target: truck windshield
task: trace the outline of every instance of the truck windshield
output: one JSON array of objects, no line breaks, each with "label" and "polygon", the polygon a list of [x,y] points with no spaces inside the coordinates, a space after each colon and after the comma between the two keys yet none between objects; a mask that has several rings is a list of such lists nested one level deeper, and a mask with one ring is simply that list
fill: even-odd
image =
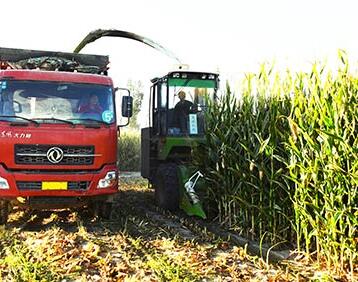
[{"label": "truck windshield", "polygon": [[4,80],[0,82],[0,116],[11,118],[19,117],[34,120],[41,123],[62,123],[68,121],[77,124],[85,124],[91,122],[105,123],[110,124],[115,121],[113,96],[112,87],[103,85],[75,83],[56,82]]}]

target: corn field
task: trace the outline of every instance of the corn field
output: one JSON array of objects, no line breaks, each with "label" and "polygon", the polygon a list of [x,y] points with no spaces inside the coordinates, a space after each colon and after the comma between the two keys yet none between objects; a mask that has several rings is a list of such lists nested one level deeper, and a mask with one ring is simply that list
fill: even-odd
[{"label": "corn field", "polygon": [[212,103],[207,112],[206,146],[199,146],[194,157],[196,163],[204,174],[209,188],[207,192],[206,204],[212,216],[216,216],[225,225],[251,238],[276,245],[288,243],[299,252],[304,252],[316,260],[325,264],[337,273],[344,272],[353,273],[358,271],[358,252],[357,248],[358,234],[358,158],[358,76],[350,72],[345,53],[340,51],[341,67],[334,73],[315,63],[309,73],[292,73],[288,71],[282,76],[263,64],[258,74],[247,74],[243,82],[240,96],[232,94],[229,85],[226,92],[217,103]]},{"label": "corn field", "polygon": [[128,131],[124,131],[120,133],[120,137],[118,140],[118,157],[119,169],[122,171],[140,171],[140,135],[139,131],[133,130]]}]

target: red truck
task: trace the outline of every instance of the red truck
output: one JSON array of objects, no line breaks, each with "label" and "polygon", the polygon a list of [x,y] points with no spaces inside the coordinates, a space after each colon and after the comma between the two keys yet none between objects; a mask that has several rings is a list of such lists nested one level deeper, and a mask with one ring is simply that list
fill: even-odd
[{"label": "red truck", "polygon": [[[122,104],[121,115],[129,119],[132,113],[132,97],[127,89],[114,88],[112,80],[107,74],[108,66],[108,56],[103,56],[56,52],[0,48],[0,224],[6,223],[11,208],[15,205],[37,209],[52,209],[93,205],[100,216],[108,216],[114,196],[118,191],[117,145],[119,126],[117,122],[119,116],[116,110],[116,104]],[[121,102],[115,102],[121,91],[127,91]]]}]

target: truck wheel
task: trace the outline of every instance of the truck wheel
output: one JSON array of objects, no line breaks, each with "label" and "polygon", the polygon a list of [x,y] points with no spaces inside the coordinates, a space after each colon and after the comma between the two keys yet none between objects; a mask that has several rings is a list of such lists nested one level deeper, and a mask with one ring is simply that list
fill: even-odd
[{"label": "truck wheel", "polygon": [[112,204],[111,202],[99,201],[94,201],[89,204],[88,207],[90,211],[93,216],[97,217],[97,216],[104,219],[110,219],[112,214]]},{"label": "truck wheel", "polygon": [[179,182],[177,172],[177,165],[173,163],[166,163],[160,165],[157,170],[155,182],[154,181],[155,187],[155,199],[158,206],[167,210],[174,211],[179,208]]},{"label": "truck wheel", "polygon": [[6,201],[0,201],[0,225],[6,224],[7,220],[8,220],[9,208],[9,203]]},{"label": "truck wheel", "polygon": [[100,205],[99,216],[102,218],[107,220],[111,219],[112,211],[112,203],[110,202],[104,202]]}]

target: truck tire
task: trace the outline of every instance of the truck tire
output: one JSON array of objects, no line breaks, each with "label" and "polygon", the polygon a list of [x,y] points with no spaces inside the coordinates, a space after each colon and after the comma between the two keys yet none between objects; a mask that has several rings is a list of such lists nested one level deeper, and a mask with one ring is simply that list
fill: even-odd
[{"label": "truck tire", "polygon": [[167,210],[174,211],[179,208],[179,181],[177,173],[177,165],[173,163],[165,163],[158,166],[154,184],[155,188],[155,199],[158,206],[162,208]]},{"label": "truck tire", "polygon": [[99,218],[107,220],[111,219],[112,211],[112,204],[111,202],[101,201],[92,201],[94,202],[90,202],[90,203],[88,206],[89,209],[91,214],[96,217],[98,216]]},{"label": "truck tire", "polygon": [[0,225],[6,224],[8,219],[9,209],[9,203],[6,201],[4,201],[0,200]]},{"label": "truck tire", "polygon": [[112,213],[112,203],[110,202],[103,202],[100,209],[99,215],[102,219],[109,220],[111,219]]}]

